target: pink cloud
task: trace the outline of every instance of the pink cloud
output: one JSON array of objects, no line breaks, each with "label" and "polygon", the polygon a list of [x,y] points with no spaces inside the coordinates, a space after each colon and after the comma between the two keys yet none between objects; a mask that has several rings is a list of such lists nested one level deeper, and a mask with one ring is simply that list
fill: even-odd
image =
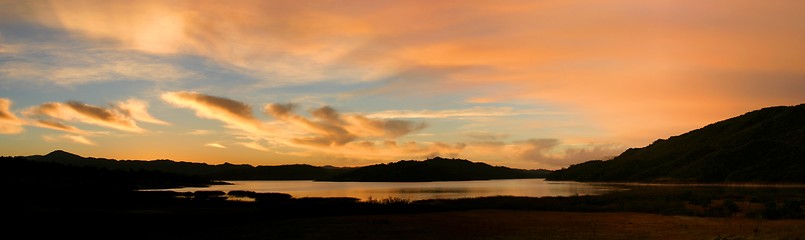
[{"label": "pink cloud", "polygon": [[333,108],[326,106],[313,110],[311,113],[314,119],[309,119],[297,114],[293,112],[294,107],[290,104],[270,104],[265,107],[265,112],[280,121],[297,127],[306,132],[305,136],[294,138],[292,142],[303,145],[328,146],[340,146],[360,139],[373,138],[396,138],[424,128],[425,124],[408,121],[398,120],[385,120],[372,119],[356,114],[351,114],[343,115],[339,113]]},{"label": "pink cloud", "polygon": [[195,92],[180,91],[178,92],[165,92],[160,97],[166,102],[177,107],[187,108],[195,111],[198,117],[217,120],[226,123],[228,127],[243,130],[252,134],[260,135],[264,135],[266,130],[260,121],[254,117],[250,106],[241,102],[226,98],[207,95]]},{"label": "pink cloud", "polygon": [[25,116],[38,119],[34,126],[39,126],[71,132],[79,132],[78,128],[67,125],[58,121],[75,121],[115,129],[127,132],[142,133],[146,131],[138,126],[135,120],[129,116],[115,108],[105,108],[73,101],[63,103],[57,102],[49,102],[30,108],[25,111]]},{"label": "pink cloud", "polygon": [[10,109],[12,103],[11,100],[4,98],[0,98],[0,134],[15,134],[20,133],[24,131],[23,126],[22,128],[24,122],[15,115]]},{"label": "pink cloud", "polygon": [[55,142],[66,141],[76,143],[93,146],[97,145],[96,143],[90,140],[83,136],[79,135],[75,135],[65,134],[66,135],[52,136],[43,136],[43,140],[50,142]]},{"label": "pink cloud", "polygon": [[147,110],[149,105],[145,101],[134,98],[131,98],[125,101],[121,101],[116,103],[117,108],[135,120],[138,121],[161,125],[170,125],[170,123],[158,119],[152,116]]}]

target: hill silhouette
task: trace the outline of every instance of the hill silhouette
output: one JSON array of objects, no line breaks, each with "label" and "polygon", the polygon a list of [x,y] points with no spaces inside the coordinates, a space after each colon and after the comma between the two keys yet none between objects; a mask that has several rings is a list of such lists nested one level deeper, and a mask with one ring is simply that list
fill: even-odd
[{"label": "hill silhouette", "polygon": [[[88,190],[110,192],[119,192],[140,189],[171,188],[193,186],[200,187],[218,183],[205,178],[150,170],[128,170],[100,168],[101,167],[67,165],[54,162],[43,162],[31,161],[23,157],[0,157],[0,180],[14,189],[27,191],[45,189],[49,191],[56,189],[67,191],[84,191]],[[58,152],[53,157],[71,157],[65,152]],[[72,155],[75,160],[80,160],[80,156]]]},{"label": "hill silhouette", "polygon": [[721,121],[687,133],[667,139],[659,139],[647,147],[630,149],[611,160],[603,161],[599,160],[573,165],[565,169],[554,171],[547,179],[552,180],[598,181],[680,182],[762,182],[766,183],[805,182],[805,124],[805,103],[795,106],[771,107],[749,112],[740,116]]},{"label": "hill silhouette", "polygon": [[310,180],[326,178],[351,170],[350,168],[320,167],[302,164],[270,166],[254,166],[246,164],[233,164],[227,163],[216,165],[201,163],[186,162],[167,160],[120,160],[100,158],[84,157],[61,150],[57,150],[45,155],[30,156],[25,158],[33,161],[42,162],[52,162],[66,165],[94,167],[115,170],[137,170],[156,171],[221,180]]},{"label": "hill silhouette", "polygon": [[405,160],[393,163],[372,165],[363,167],[323,180],[328,181],[347,181],[370,182],[412,182],[445,181],[478,180],[501,179],[544,178],[551,171],[547,170],[531,170],[515,169],[499,166],[491,166],[485,163],[476,162],[460,159],[448,159],[437,157],[423,161]]},{"label": "hill silhouette", "polygon": [[412,160],[354,168],[345,167],[315,166],[304,164],[269,166],[254,166],[246,164],[234,164],[228,163],[213,165],[202,163],[184,162],[168,160],[120,160],[100,158],[83,157],[60,149],[44,155],[24,157],[30,161],[56,163],[71,166],[99,168],[113,170],[138,171],[153,171],[218,180],[309,180],[332,181],[375,181],[398,182],[447,181],[501,179],[534,178],[545,178],[550,170],[524,170],[471,162],[467,160],[455,159],[436,158],[423,161],[416,161]]}]

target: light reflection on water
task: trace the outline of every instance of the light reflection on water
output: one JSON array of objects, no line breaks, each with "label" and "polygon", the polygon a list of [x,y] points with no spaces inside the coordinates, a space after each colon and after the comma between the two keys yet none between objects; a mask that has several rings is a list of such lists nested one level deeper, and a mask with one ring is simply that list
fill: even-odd
[{"label": "light reflection on water", "polygon": [[233,185],[215,185],[205,188],[191,188],[167,189],[179,192],[208,191],[222,191],[227,192],[235,190],[253,191],[258,193],[277,192],[290,194],[295,198],[308,197],[351,197],[363,200],[376,199],[399,198],[412,200],[462,198],[492,196],[521,196],[534,197],[555,196],[598,195],[613,191],[626,189],[622,186],[614,186],[605,184],[553,181],[545,181],[541,179],[514,179],[510,180],[453,181],[437,182],[327,182],[305,181],[227,181]]}]

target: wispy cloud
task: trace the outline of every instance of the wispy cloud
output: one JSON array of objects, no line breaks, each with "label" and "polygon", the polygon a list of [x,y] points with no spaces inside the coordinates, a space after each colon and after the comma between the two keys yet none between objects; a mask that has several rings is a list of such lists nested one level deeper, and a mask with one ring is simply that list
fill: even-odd
[{"label": "wispy cloud", "polygon": [[33,121],[32,125],[39,127],[46,128],[63,131],[78,134],[86,134],[88,133],[74,126],[68,125],[62,123],[57,120],[51,119],[38,119]]},{"label": "wispy cloud", "polygon": [[554,168],[559,167],[564,167],[573,164],[591,160],[606,160],[619,154],[624,150],[625,147],[611,144],[592,144],[570,145],[565,145],[558,139],[527,139],[529,140],[519,141],[509,146],[514,154],[519,158],[528,161],[536,162],[543,166]]},{"label": "wispy cloud", "polygon": [[0,98],[0,134],[15,134],[20,133],[24,131],[23,124],[24,122],[13,113],[10,109],[12,103],[11,100],[4,98]]},{"label": "wispy cloud", "polygon": [[245,147],[256,150],[266,152],[272,152],[272,150],[265,146],[255,141],[250,141],[252,142],[243,142],[237,143]]},{"label": "wispy cloud", "polygon": [[474,131],[464,134],[471,139],[473,139],[481,141],[499,141],[507,138],[511,135],[509,134],[484,131]]},{"label": "wispy cloud", "polygon": [[[279,76],[265,83],[281,83],[281,79],[291,79],[295,82],[309,82],[336,75],[344,79],[351,73],[362,69],[339,64],[337,60],[343,55],[364,43],[368,37],[361,21],[347,15],[331,14],[321,11],[333,5],[328,3],[306,4],[301,5],[282,2],[262,1],[240,1],[222,5],[214,1],[174,1],[169,3],[156,1],[112,2],[104,1],[86,1],[82,4],[69,4],[58,1],[52,1],[47,4],[27,3],[28,14],[18,17],[36,23],[70,32],[72,37],[111,43],[112,47],[157,55],[188,54],[208,58],[255,76]],[[337,68],[332,65],[340,65],[344,68]]]},{"label": "wispy cloud", "polygon": [[390,110],[372,113],[366,115],[367,117],[376,118],[441,118],[464,117],[497,117],[504,116],[527,115],[549,115],[562,114],[555,112],[538,111],[532,110],[517,110],[507,107],[473,107],[475,108],[443,110]]},{"label": "wispy cloud", "polygon": [[[372,95],[424,93],[429,96],[455,93],[470,103],[519,102],[537,105],[561,106],[583,115],[621,141],[638,144],[764,106],[793,104],[802,102],[803,51],[805,14],[800,14],[805,5],[802,1],[781,1],[774,4],[758,4],[752,0],[677,1],[679,2],[618,0],[599,2],[579,0],[557,1],[499,1],[493,6],[483,2],[445,1],[435,4],[425,1],[380,1],[358,4],[324,1],[300,4],[283,1],[240,1],[224,4],[214,1],[84,1],[81,5],[68,1],[15,1],[2,9],[2,22],[31,24],[66,33],[72,41],[93,44],[71,53],[72,43],[54,49],[66,53],[49,54],[53,46],[33,46],[34,53],[24,44],[1,42],[0,51],[15,56],[4,61],[0,71],[6,78],[47,79],[66,84],[125,78],[160,82],[188,78],[180,64],[166,63],[160,56],[198,56],[260,80],[257,86],[319,82],[381,82]],[[476,111],[391,111],[365,117],[372,118],[432,118],[486,116],[509,116],[510,112],[472,109]],[[37,54],[45,54],[52,62],[37,60]],[[124,58],[130,54],[153,61]],[[753,76],[748,80],[735,80],[743,76]],[[383,82],[392,77],[400,80]]]},{"label": "wispy cloud", "polygon": [[361,115],[355,114],[347,114],[343,115],[327,105],[316,109],[311,112],[313,119],[309,119],[294,113],[294,105],[290,104],[270,104],[265,107],[265,112],[280,121],[299,128],[305,131],[306,136],[293,138],[293,142],[304,145],[321,146],[340,146],[360,139],[373,138],[396,138],[421,129],[426,127],[425,123],[417,123],[403,120],[371,119]]},{"label": "wispy cloud", "polygon": [[43,136],[43,140],[50,142],[55,142],[66,141],[76,143],[93,146],[97,144],[81,135],[74,135],[64,134],[66,135],[61,135],[55,136],[49,135]]},{"label": "wispy cloud", "polygon": [[[194,110],[198,117],[221,121],[226,127],[238,130],[236,137],[242,146],[257,150],[278,153],[292,153],[297,156],[300,148],[313,153],[347,156],[353,157],[362,154],[369,156],[398,156],[415,154],[424,155],[440,152],[455,152],[455,149],[444,143],[413,143],[402,145],[383,143],[420,130],[428,126],[423,122],[415,122],[406,120],[369,118],[360,114],[343,114],[331,107],[325,106],[310,110],[310,117],[298,114],[296,104],[266,104],[263,109],[266,114],[273,117],[274,121],[261,121],[254,116],[249,105],[236,100],[193,92],[167,92],[162,94],[162,99],[175,106]],[[193,133],[209,133],[205,130]]]},{"label": "wispy cloud", "polygon": [[187,133],[187,134],[192,135],[208,135],[212,133],[212,131],[208,130],[202,130],[198,129],[200,130],[194,130]]},{"label": "wispy cloud", "polygon": [[245,103],[226,98],[207,95],[195,92],[181,91],[176,92],[165,92],[160,96],[164,101],[177,107],[185,108],[193,110],[198,117],[216,120],[223,122],[230,128],[239,129],[260,136],[265,135],[266,129],[260,121],[253,116],[251,107]]},{"label": "wispy cloud", "polygon": [[38,82],[45,81],[62,85],[72,85],[89,83],[128,80],[160,82],[174,81],[195,75],[192,72],[181,67],[150,56],[146,56],[139,53],[122,51],[111,49],[76,49],[75,45],[65,46],[54,43],[48,45],[24,43],[16,52],[12,53],[10,60],[0,63],[0,75],[8,79],[29,82]]},{"label": "wispy cloud", "polygon": [[217,143],[206,143],[208,144],[204,144],[204,146],[209,147],[224,149],[227,148],[227,147],[221,144]]},{"label": "wispy cloud", "polygon": [[142,100],[131,98],[125,101],[121,101],[116,103],[117,108],[137,121],[145,122],[150,123],[161,125],[170,125],[170,123],[158,119],[154,117],[147,111],[148,107],[148,103]]},{"label": "wispy cloud", "polygon": [[[432,118],[476,116],[491,116],[525,114],[508,108],[480,108],[460,110],[409,112],[386,112],[374,115],[365,115],[357,113],[342,113],[329,106],[324,106],[309,110],[309,115],[302,115],[298,113],[299,106],[292,104],[266,104],[263,109],[266,114],[273,117],[274,121],[261,121],[254,116],[249,105],[240,101],[193,92],[166,92],[161,97],[167,102],[179,107],[193,109],[198,117],[222,121],[227,127],[240,130],[242,136],[237,144],[256,150],[277,153],[299,153],[298,149],[304,149],[306,156],[337,156],[358,159],[382,159],[421,158],[439,156],[447,157],[505,155],[516,160],[545,167],[555,167],[616,154],[621,148],[610,145],[567,145],[556,139],[531,139],[522,141],[502,142],[511,136],[505,133],[478,131],[468,132],[466,136],[475,141],[466,143],[399,141],[395,139],[423,129],[427,126],[424,122],[418,122],[396,119],[392,117],[409,116],[413,118]],[[220,148],[225,146],[215,143],[209,143],[204,146]]]},{"label": "wispy cloud", "polygon": [[138,133],[143,133],[146,131],[138,126],[135,120],[119,110],[112,108],[105,108],[74,101],[69,101],[64,103],[56,102],[49,102],[28,109],[24,111],[25,116],[41,120],[37,126],[45,126],[74,133],[77,128],[56,121],[73,121],[105,127],[111,128],[127,132]]}]

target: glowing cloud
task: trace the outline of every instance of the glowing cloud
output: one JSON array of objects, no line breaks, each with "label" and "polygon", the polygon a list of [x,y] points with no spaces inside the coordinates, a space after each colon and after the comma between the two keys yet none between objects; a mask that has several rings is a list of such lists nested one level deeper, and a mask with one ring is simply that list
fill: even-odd
[{"label": "glowing cloud", "polygon": [[208,135],[212,133],[211,131],[207,130],[194,130],[192,131],[187,133],[187,134],[192,135]]},{"label": "glowing cloud", "polygon": [[568,165],[591,160],[606,160],[603,158],[613,157],[621,153],[625,148],[609,144],[590,144],[575,146],[563,146],[560,140],[556,139],[529,139],[524,141],[520,141],[510,146],[512,152],[520,159],[537,162],[543,165],[552,168],[568,166]]},{"label": "glowing cloud", "polygon": [[203,145],[207,147],[219,148],[224,149],[228,147],[222,145],[218,143],[208,143]]},{"label": "glowing cloud", "polygon": [[511,108],[499,107],[475,107],[473,108],[465,109],[443,110],[418,110],[414,111],[410,110],[392,110],[384,111],[368,114],[367,117],[378,118],[440,118],[463,117],[495,117],[521,115],[534,115],[559,114],[551,112],[542,112],[530,110],[515,110]]},{"label": "glowing cloud", "polygon": [[266,152],[271,152],[271,150],[264,146],[259,143],[255,142],[241,142],[239,144],[245,147],[256,150]]},{"label": "glowing cloud", "polygon": [[148,103],[138,99],[132,98],[125,101],[117,102],[116,106],[123,112],[127,115],[132,117],[134,120],[144,122],[156,124],[161,125],[171,125],[164,121],[157,119],[148,113],[147,109],[148,107]]},{"label": "glowing cloud", "polygon": [[293,142],[301,145],[324,146],[341,146],[359,139],[372,138],[396,138],[421,129],[425,128],[425,123],[416,123],[408,121],[396,120],[381,120],[371,119],[356,114],[342,115],[328,105],[311,111],[314,120],[309,119],[294,113],[294,105],[290,104],[269,104],[264,108],[266,113],[272,116],[278,120],[297,127],[307,132],[305,137],[294,138]]},{"label": "glowing cloud", "polygon": [[481,141],[497,141],[505,139],[509,137],[510,136],[509,134],[501,133],[490,132],[480,131],[472,131],[474,132],[465,133],[468,138],[473,139]]},{"label": "glowing cloud", "polygon": [[284,79],[294,79],[298,81],[316,81],[323,76],[327,76],[324,71],[340,57],[366,41],[365,31],[362,21],[342,15],[323,12],[330,4],[297,5],[276,1],[239,1],[222,5],[215,1],[178,1],[166,2],[145,0],[120,2],[98,1],[84,1],[80,4],[52,1],[45,4],[25,4],[31,16],[20,16],[47,26],[66,30],[81,38],[110,40],[121,48],[159,55],[187,53],[208,58],[252,72],[255,76],[266,75],[280,75]]},{"label": "glowing cloud", "polygon": [[45,103],[35,107],[30,108],[25,111],[25,116],[39,119],[37,126],[43,126],[54,129],[62,130],[70,132],[75,132],[77,128],[57,122],[54,120],[69,121],[74,121],[111,128],[127,132],[138,133],[142,133],[146,131],[139,127],[132,118],[118,110],[113,108],[105,108],[82,103],[75,101],[70,101],[65,103],[53,102]]},{"label": "glowing cloud", "polygon": [[24,130],[22,126],[23,125],[23,121],[17,117],[10,111],[10,107],[12,103],[9,99],[4,98],[0,98],[0,134],[15,134],[23,132]]},{"label": "glowing cloud", "polygon": [[67,141],[71,142],[76,143],[93,146],[97,144],[95,143],[83,136],[77,135],[73,135],[65,134],[67,135],[51,136],[43,136],[43,140],[50,142]]},{"label": "glowing cloud", "polygon": [[[213,131],[202,137],[186,134],[199,126],[178,121],[164,131],[179,130],[182,137],[209,138],[232,135],[247,143],[227,142],[230,151],[238,144],[260,150],[330,158],[363,155],[384,159],[442,153],[489,159],[508,159],[526,164],[560,164],[608,156],[620,146],[641,147],[658,138],[671,136],[761,107],[802,103],[805,90],[805,1],[710,0],[706,1],[575,0],[511,1],[367,1],[346,4],[342,1],[218,0],[154,0],[120,1],[97,0],[43,1],[0,1],[0,89],[12,99],[23,94],[27,101],[64,89],[63,95],[92,97],[88,102],[119,92],[132,96],[145,89],[201,88],[208,94],[227,93],[249,95],[253,105],[226,98],[185,91],[161,93],[161,99],[172,106],[190,109],[197,117],[222,122],[227,131]],[[25,126],[36,126],[86,136],[91,133],[82,123],[129,132],[143,132],[142,123],[169,125],[160,118],[148,114],[146,101],[132,99],[101,107],[77,103],[46,103],[18,113],[10,110],[10,100],[0,101],[0,134],[22,133]],[[317,105],[343,103],[353,114],[322,106],[308,112],[292,105],[276,104],[261,108],[268,101],[295,101],[304,97],[318,98]],[[415,135],[427,126],[419,120],[434,120],[431,135]],[[276,120],[265,121],[255,111],[265,112]],[[395,110],[373,112],[380,106]],[[5,144],[7,149],[15,150],[16,144]],[[113,93],[91,94],[99,90]]]},{"label": "glowing cloud", "polygon": [[81,134],[86,134],[86,132],[74,126],[67,125],[52,119],[38,119],[33,122],[33,125],[39,127],[46,128],[63,131],[72,133]]},{"label": "glowing cloud", "polygon": [[55,59],[61,59],[53,63],[47,62],[39,62],[38,58],[25,61],[9,62],[0,64],[0,75],[10,79],[15,79],[23,81],[39,81],[46,80],[61,85],[68,85],[85,84],[95,82],[129,80],[152,81],[173,81],[193,75],[189,71],[167,64],[148,63],[149,59],[120,59],[124,56],[118,56],[114,53],[100,54],[101,61],[96,58],[88,59],[79,52],[56,53],[52,52],[26,52],[32,55],[43,54]]},{"label": "glowing cloud", "polygon": [[373,137],[397,138],[410,133],[416,131],[426,128],[427,124],[423,122],[418,123],[410,121],[390,119],[391,120],[383,119],[380,120],[368,118],[360,115],[349,115],[344,117],[345,121],[350,124],[346,125],[346,127],[350,131],[361,135]]},{"label": "glowing cloud", "polygon": [[207,95],[195,92],[179,91],[181,92],[165,92],[160,96],[163,100],[175,106],[194,110],[198,117],[217,120],[226,123],[228,127],[233,128],[240,129],[254,134],[263,135],[265,130],[260,121],[253,116],[251,107],[247,104],[226,98]]}]

